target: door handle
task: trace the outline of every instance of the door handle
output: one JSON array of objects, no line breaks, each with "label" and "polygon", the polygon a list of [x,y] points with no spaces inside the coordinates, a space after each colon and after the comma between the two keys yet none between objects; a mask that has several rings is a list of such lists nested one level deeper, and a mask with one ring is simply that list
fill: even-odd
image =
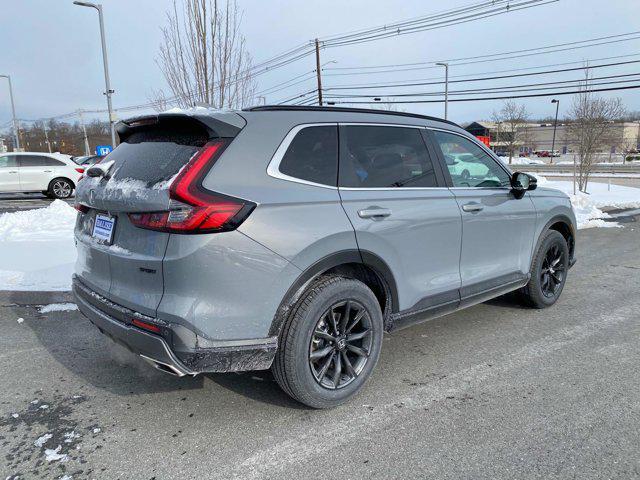
[{"label": "door handle", "polygon": [[16,171],[10,171],[7,173],[14,174],[19,173]]},{"label": "door handle", "polygon": [[371,218],[383,217],[387,217],[391,215],[391,210],[389,209],[377,207],[369,207],[371,208],[363,209],[358,211],[358,216],[364,219]]},{"label": "door handle", "polygon": [[473,202],[474,203],[469,203],[462,206],[462,210],[466,212],[477,212],[482,211],[484,207],[481,204]]},{"label": "door handle", "polygon": [[51,170],[44,170],[45,173],[49,173],[53,171]]}]

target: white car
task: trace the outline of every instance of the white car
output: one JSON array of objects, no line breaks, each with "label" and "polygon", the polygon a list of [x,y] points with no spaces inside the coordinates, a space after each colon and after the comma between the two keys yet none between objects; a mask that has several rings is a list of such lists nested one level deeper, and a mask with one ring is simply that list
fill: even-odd
[{"label": "white car", "polygon": [[72,161],[70,156],[57,153],[22,152],[0,153],[0,193],[17,192],[40,192],[51,198],[67,198],[71,196],[84,172],[84,168]]},{"label": "white car", "polygon": [[483,163],[477,160],[477,157],[470,153],[450,153],[445,155],[448,169],[450,174],[458,176],[459,175],[462,179],[467,180],[472,177],[485,177],[489,171],[488,167]]}]

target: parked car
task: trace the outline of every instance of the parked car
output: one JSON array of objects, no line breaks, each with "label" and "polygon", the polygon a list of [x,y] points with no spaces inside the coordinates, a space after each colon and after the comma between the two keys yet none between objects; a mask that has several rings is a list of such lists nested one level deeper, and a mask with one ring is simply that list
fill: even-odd
[{"label": "parked car", "polygon": [[[574,259],[576,223],[568,196],[558,190],[537,187],[534,176],[510,171],[478,140],[450,121],[406,113],[330,107],[263,106],[235,112],[195,111],[140,117],[117,124],[120,144],[105,161],[89,169],[78,187],[76,237],[78,257],[73,285],[77,306],[99,329],[163,371],[181,376],[203,373],[272,369],[279,386],[295,399],[314,408],[334,407],[355,395],[370,377],[380,354],[383,333],[455,311],[515,290],[533,308],[549,307],[558,300]],[[463,163],[483,165],[470,179],[449,170],[446,159],[454,155]]]},{"label": "parked car", "polygon": [[631,152],[625,155],[625,162],[629,162],[640,161],[640,153],[636,152]]},{"label": "parked car", "polygon": [[106,157],[103,155],[90,155],[88,156],[82,156],[72,157],[72,160],[76,163],[80,165],[84,165],[86,167],[90,166],[94,164],[98,163]]},{"label": "parked car", "polygon": [[84,172],[84,168],[72,161],[70,156],[56,153],[22,152],[0,153],[0,192],[4,193],[13,192],[41,192],[51,198],[69,198],[73,193],[79,180]]},{"label": "parked car", "polygon": [[449,171],[451,175],[457,175],[466,180],[470,179],[470,177],[485,177],[488,172],[487,166],[483,163],[477,160],[476,156],[470,153],[446,153],[444,156]]}]

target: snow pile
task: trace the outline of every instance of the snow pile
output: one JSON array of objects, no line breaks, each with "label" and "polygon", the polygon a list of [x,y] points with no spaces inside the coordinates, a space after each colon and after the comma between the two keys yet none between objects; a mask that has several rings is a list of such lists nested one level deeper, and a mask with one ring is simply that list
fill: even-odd
[{"label": "snow pile", "polygon": [[640,208],[640,188],[611,185],[609,190],[608,184],[591,182],[588,187],[588,193],[578,192],[573,196],[573,183],[566,181],[550,181],[543,177],[537,177],[539,186],[554,188],[563,191],[569,195],[577,220],[578,228],[605,227],[614,227],[619,225],[612,222],[606,222],[602,220],[611,217],[600,209],[604,208]]},{"label": "snow pile", "polygon": [[78,306],[74,303],[58,303],[56,304],[51,304],[40,307],[39,312],[42,313],[58,312],[63,311],[71,311],[78,310]]},{"label": "snow pile", "polygon": [[65,463],[68,459],[68,455],[60,453],[62,448],[59,444],[56,449],[45,449],[45,457],[47,462],[60,461]]},{"label": "snow pile", "polygon": [[[546,163],[541,160],[537,159],[533,159],[529,157],[512,157],[511,165],[533,165],[531,164],[539,165],[543,165]],[[509,157],[502,157],[501,155],[500,160],[507,165],[509,165]]]},{"label": "snow pile", "polygon": [[46,208],[7,213],[0,215],[0,290],[32,290],[51,291],[70,290],[72,273],[76,257],[73,232],[77,212],[69,204],[56,199]]}]

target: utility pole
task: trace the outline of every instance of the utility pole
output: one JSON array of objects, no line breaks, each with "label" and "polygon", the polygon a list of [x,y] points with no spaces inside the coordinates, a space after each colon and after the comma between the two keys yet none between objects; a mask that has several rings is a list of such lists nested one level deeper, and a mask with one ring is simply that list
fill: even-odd
[{"label": "utility pole", "polygon": [[445,68],[445,98],[444,119],[448,119],[448,72],[449,64],[445,62],[439,62],[435,64],[437,65],[446,67]]},{"label": "utility pole", "polygon": [[48,148],[49,153],[52,153],[51,146],[51,144],[49,140],[47,126],[46,127],[46,122],[47,121],[43,120],[43,127],[45,138],[46,143]]},{"label": "utility pole", "polygon": [[316,61],[317,85],[318,106],[323,106],[322,91],[321,74],[320,55],[319,42],[317,38],[315,39]]},{"label": "utility pole", "polygon": [[9,75],[0,75],[0,78],[7,78],[9,85],[10,99],[12,110],[13,125],[14,135],[14,147],[15,151],[19,150],[20,148],[18,125],[18,122],[16,117],[14,100],[12,88],[11,79]]},{"label": "utility pole", "polygon": [[112,95],[115,91],[111,89],[107,56],[107,52],[105,34],[102,5],[81,1],[72,2],[76,5],[88,7],[96,9],[98,12],[101,37],[102,51],[106,90],[105,94],[107,98],[108,111],[111,137],[112,148],[116,147],[114,120],[115,120],[112,105]]},{"label": "utility pole", "polygon": [[552,141],[552,147],[550,157],[550,164],[554,163],[553,162],[553,159],[555,143],[556,132],[558,115],[559,105],[560,101],[556,99],[552,99],[551,103],[556,105],[556,109],[554,125]]},{"label": "utility pole", "polygon": [[78,114],[82,130],[83,130],[84,141],[85,155],[88,156],[90,155],[90,151],[88,139],[85,124],[83,118],[83,112],[82,110],[78,110]]}]

